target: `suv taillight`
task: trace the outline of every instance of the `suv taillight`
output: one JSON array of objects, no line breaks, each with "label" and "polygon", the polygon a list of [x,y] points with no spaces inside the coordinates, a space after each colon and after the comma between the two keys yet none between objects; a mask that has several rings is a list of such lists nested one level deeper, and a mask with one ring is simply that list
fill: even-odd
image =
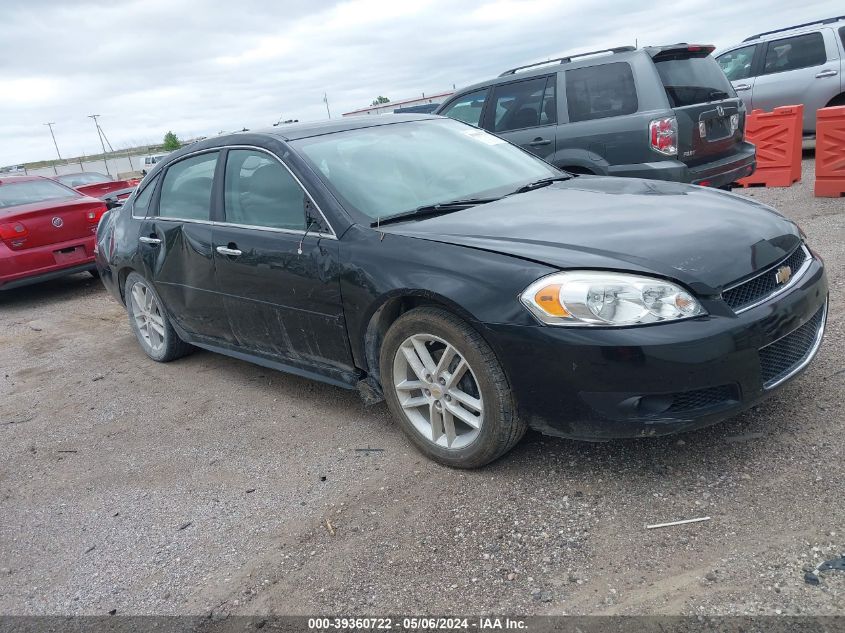
[{"label": "suv taillight", "polygon": [[665,155],[676,155],[678,150],[678,134],[677,121],[675,117],[668,117],[659,119],[652,120],[649,125],[650,143],[653,150]]}]

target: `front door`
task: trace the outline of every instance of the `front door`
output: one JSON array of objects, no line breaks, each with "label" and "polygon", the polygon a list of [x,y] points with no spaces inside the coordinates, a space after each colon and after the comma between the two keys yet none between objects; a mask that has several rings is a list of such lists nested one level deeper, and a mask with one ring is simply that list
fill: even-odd
[{"label": "front door", "polygon": [[309,197],[276,155],[258,149],[229,149],[226,155],[223,220],[213,226],[213,251],[217,286],[229,316],[233,344],[256,354],[308,369],[316,365],[348,371],[353,364],[348,343],[339,287],[339,244]]},{"label": "front door", "polygon": [[556,75],[551,75],[499,85],[494,88],[489,106],[486,111],[483,127],[513,143],[518,145],[544,159],[551,160],[556,148],[556,130],[557,116],[556,93]]},{"label": "front door", "polygon": [[755,59],[759,45],[753,44],[726,52],[718,57],[717,61],[737,94],[742,100],[748,113],[752,111],[753,92],[755,79],[754,75]]}]

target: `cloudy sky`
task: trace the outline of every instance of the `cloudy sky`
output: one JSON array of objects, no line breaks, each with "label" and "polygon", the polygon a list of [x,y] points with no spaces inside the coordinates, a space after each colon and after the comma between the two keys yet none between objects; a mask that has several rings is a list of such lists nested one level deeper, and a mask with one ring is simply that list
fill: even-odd
[{"label": "cloudy sky", "polygon": [[397,100],[483,80],[513,66],[566,53],[627,44],[659,44],[685,41],[728,46],[755,32],[843,13],[841,0],[797,2],[782,0],[676,0],[672,2],[633,0],[574,1],[526,0],[389,0],[240,0],[227,2],[199,0],[1,0],[0,11],[0,165],[55,157],[46,122],[52,121],[63,157],[99,151],[99,140],[89,114],[101,114],[101,125],[115,148],[160,141],[168,129],[185,138],[236,129],[266,127],[280,118],[317,119],[327,117],[322,94],[327,93],[332,116],[368,105],[378,94]]}]

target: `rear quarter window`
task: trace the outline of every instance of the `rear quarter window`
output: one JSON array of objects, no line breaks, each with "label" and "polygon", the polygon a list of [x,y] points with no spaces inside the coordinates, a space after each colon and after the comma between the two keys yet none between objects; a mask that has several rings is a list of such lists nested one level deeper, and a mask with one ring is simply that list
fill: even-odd
[{"label": "rear quarter window", "polygon": [[604,64],[566,71],[566,97],[570,122],[584,121],[631,114],[638,110],[638,99],[631,66],[625,62],[614,62],[608,64]]}]

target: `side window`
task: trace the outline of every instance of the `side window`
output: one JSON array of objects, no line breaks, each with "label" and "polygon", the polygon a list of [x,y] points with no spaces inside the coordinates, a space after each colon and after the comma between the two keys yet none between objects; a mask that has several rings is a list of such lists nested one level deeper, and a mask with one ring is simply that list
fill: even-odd
[{"label": "side window", "polygon": [[822,33],[817,32],[806,34],[769,42],[764,63],[763,75],[816,66],[823,64],[827,61]]},{"label": "side window", "polygon": [[147,217],[151,198],[159,179],[160,175],[156,175],[154,179],[145,186],[133,203],[132,214],[137,217]]},{"label": "side window", "polygon": [[574,122],[604,118],[629,114],[636,112],[638,108],[638,100],[631,66],[625,62],[610,63],[566,71],[566,96],[570,122]]},{"label": "side window", "polygon": [[745,79],[751,76],[753,59],[756,45],[750,45],[725,53],[717,58],[717,62],[722,69],[729,81]]},{"label": "side window", "polygon": [[497,133],[545,125],[556,121],[556,107],[554,93],[554,78],[541,77],[533,79],[497,86],[493,93],[493,101],[495,105],[494,118],[492,130]]},{"label": "side window", "polygon": [[843,46],[844,49],[845,47],[845,27],[843,27],[839,29],[840,40],[841,39]]},{"label": "side window", "polygon": [[262,227],[305,230],[305,208],[306,194],[289,172],[276,158],[266,153],[255,150],[229,150],[225,173],[224,195],[226,221],[230,223]]},{"label": "side window", "polygon": [[190,220],[209,220],[213,177],[219,152],[212,152],[184,159],[168,167],[163,180],[159,205],[159,216],[163,217]]},{"label": "side window", "polygon": [[479,125],[482,112],[487,93],[487,89],[483,89],[460,97],[453,102],[440,114],[477,126]]}]

